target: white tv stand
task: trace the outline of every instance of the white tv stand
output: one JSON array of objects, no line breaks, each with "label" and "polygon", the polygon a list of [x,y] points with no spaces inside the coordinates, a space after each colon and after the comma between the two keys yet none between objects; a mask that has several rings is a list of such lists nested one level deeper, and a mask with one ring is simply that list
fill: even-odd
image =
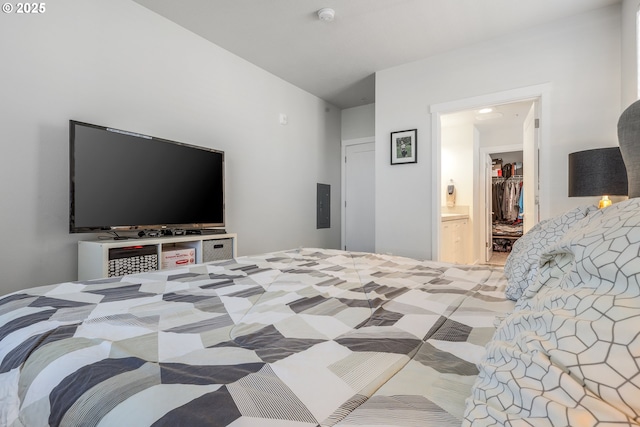
[{"label": "white tv stand", "polygon": [[[126,274],[160,269],[163,251],[176,248],[176,246],[195,249],[195,263],[200,263],[235,258],[237,254],[237,235],[233,233],[223,234],[193,234],[178,236],[119,240],[105,240],[78,241],[78,280],[88,280],[119,275],[110,273],[110,265],[119,260],[134,260],[133,265]],[[156,268],[149,268],[155,258]],[[148,255],[140,256],[139,251],[143,251]],[[126,255],[126,250],[131,250],[131,256]],[[140,263],[138,261],[144,258],[144,262]],[[121,255],[114,255],[117,251]]]}]

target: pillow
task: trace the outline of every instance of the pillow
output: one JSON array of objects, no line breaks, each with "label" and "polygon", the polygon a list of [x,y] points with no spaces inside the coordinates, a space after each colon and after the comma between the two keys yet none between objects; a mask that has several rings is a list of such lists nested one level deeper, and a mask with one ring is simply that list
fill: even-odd
[{"label": "pillow", "polygon": [[538,269],[539,259],[544,250],[559,240],[567,231],[581,220],[598,209],[594,204],[573,209],[558,217],[540,222],[514,243],[512,250],[505,263],[504,271],[507,278],[506,297],[515,301],[519,299],[524,291],[535,279]]},{"label": "pillow", "polygon": [[640,245],[640,197],[608,207],[589,217],[583,227],[571,229],[541,256],[538,277],[516,304],[515,309],[499,326],[479,366],[479,373],[466,404],[464,425],[478,424],[509,425],[513,422],[523,425],[563,425],[578,426],[611,425],[640,425]]}]

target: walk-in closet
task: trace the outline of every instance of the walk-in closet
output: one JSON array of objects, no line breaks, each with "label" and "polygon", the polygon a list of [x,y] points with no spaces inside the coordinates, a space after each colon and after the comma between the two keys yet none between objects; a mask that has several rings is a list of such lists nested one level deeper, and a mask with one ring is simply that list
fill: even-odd
[{"label": "walk-in closet", "polygon": [[508,255],[517,239],[523,235],[524,198],[523,173],[523,151],[491,154],[492,164],[492,175],[491,196],[492,206],[491,210],[492,236],[492,249],[495,256],[499,257]]}]

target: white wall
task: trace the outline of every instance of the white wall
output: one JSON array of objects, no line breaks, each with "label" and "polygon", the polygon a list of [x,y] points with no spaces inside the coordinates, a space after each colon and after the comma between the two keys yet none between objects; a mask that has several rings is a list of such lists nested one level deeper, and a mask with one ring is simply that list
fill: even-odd
[{"label": "white wall", "polygon": [[348,140],[372,137],[375,135],[375,104],[369,104],[367,105],[355,107],[342,110],[341,115],[341,137],[343,141]]},{"label": "white wall", "polygon": [[[0,249],[1,294],[26,287],[76,279],[77,240],[97,237],[93,235],[68,235],[68,119],[76,119],[226,151],[227,230],[238,233],[240,255],[303,246],[340,247],[340,110],[191,33],[129,0],[61,0],[48,4],[45,14],[28,16],[4,15],[0,27],[1,80],[3,84],[0,100],[0,129],[2,133],[2,205],[3,243]],[[316,182],[332,184],[332,228],[316,230]],[[288,114],[289,125],[279,125],[279,113]]]},{"label": "white wall", "polygon": [[518,126],[502,127],[490,130],[480,130],[480,147],[485,148],[497,146],[503,146],[522,145],[523,141],[523,129],[522,125],[518,125]]},{"label": "white wall", "polygon": [[636,19],[637,13],[640,7],[640,0],[623,0],[622,5],[622,42],[621,46],[622,50],[622,89],[621,96],[623,109],[638,99],[639,80],[638,79],[638,55]]},{"label": "white wall", "polygon": [[[376,145],[382,149],[376,150],[376,250],[421,258],[431,258],[431,220],[435,178],[432,173],[432,155],[430,105],[546,83],[550,83],[550,138],[540,147],[541,217],[545,218],[567,210],[580,202],[567,198],[567,153],[583,149],[613,145],[617,143],[616,126],[621,104],[621,5],[615,5],[494,40],[378,72],[376,76]],[[389,167],[386,147],[390,131],[418,128],[419,159],[417,164]],[[399,212],[404,216],[401,223],[396,220]]]}]

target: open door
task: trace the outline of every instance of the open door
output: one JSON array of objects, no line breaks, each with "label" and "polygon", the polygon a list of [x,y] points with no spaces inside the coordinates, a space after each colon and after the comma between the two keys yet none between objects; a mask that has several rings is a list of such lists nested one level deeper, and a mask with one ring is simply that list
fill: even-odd
[{"label": "open door", "polygon": [[492,200],[493,196],[492,191],[492,159],[490,155],[486,154],[484,163],[485,165],[484,171],[485,179],[485,262],[489,262],[493,254],[492,217],[493,219],[493,205]]},{"label": "open door", "polygon": [[536,110],[537,102],[534,102],[531,107],[525,119],[523,126],[523,162],[526,167],[524,168],[523,181],[523,200],[524,206],[523,229],[524,234],[533,227],[538,221],[539,216],[538,179],[538,138],[537,131]]}]

